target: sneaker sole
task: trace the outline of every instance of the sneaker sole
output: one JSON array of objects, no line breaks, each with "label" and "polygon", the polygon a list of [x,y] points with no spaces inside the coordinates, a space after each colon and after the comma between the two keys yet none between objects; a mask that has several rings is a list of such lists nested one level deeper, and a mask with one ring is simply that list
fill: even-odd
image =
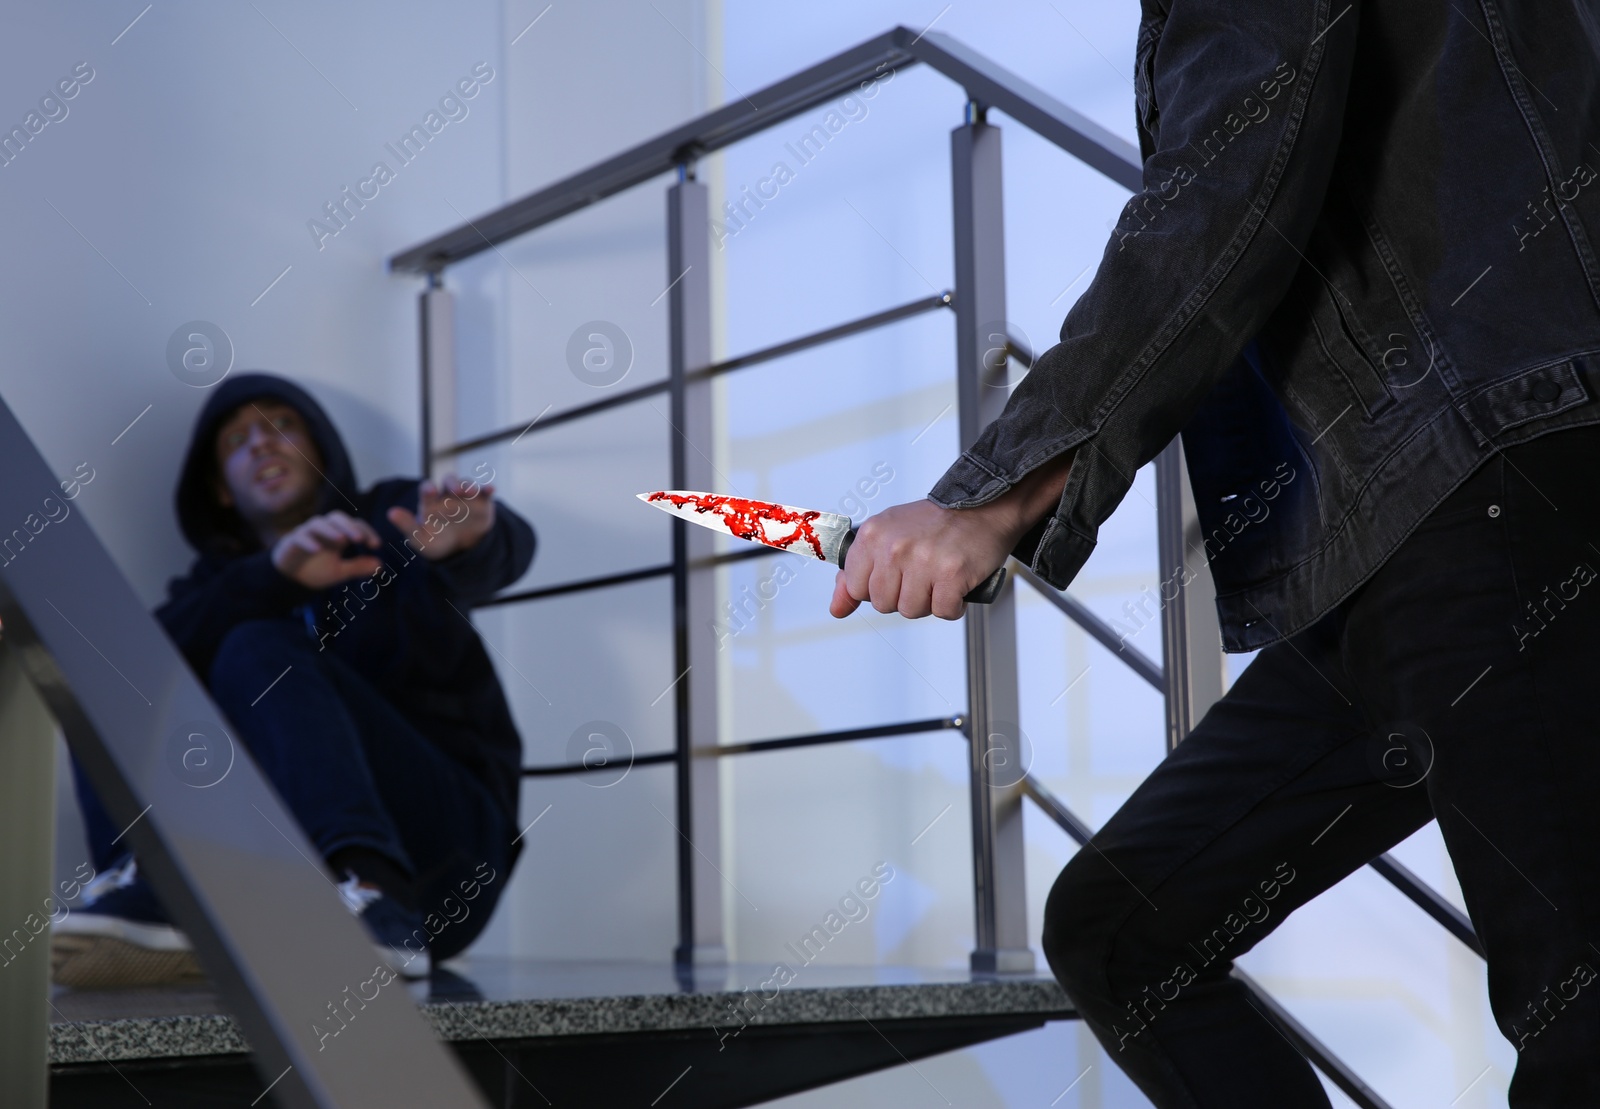
[{"label": "sneaker sole", "polygon": [[395,973],[406,980],[416,980],[429,978],[431,974],[431,959],[427,952],[416,953],[402,948],[392,948],[382,944],[374,944],[376,952]]},{"label": "sneaker sole", "polygon": [[91,933],[65,933],[52,936],[51,950],[52,980],[59,985],[77,989],[111,989],[204,982],[206,978],[192,950],[186,947],[162,949],[143,946],[111,934]]}]

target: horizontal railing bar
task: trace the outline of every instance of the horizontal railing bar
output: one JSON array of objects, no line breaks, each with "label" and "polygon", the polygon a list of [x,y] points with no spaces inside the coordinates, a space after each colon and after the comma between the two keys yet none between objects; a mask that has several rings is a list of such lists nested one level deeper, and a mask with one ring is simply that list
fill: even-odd
[{"label": "horizontal railing bar", "polygon": [[[1341,1060],[1278,1002],[1242,970],[1236,967],[1231,972],[1251,993],[1264,1018],[1276,1025],[1289,1041],[1363,1109],[1389,1109],[1387,1103],[1368,1086]],[[1056,823],[1081,845],[1087,845],[1093,832],[1032,774],[1025,774],[1022,780],[1023,791]]]},{"label": "horizontal railing bar", "polygon": [[[689,381],[701,380],[748,367],[942,308],[953,307],[953,293],[945,292],[862,317],[718,363],[686,375]],[[668,390],[670,382],[664,380],[559,412],[547,418],[537,416],[531,423],[504,428],[467,440],[438,448],[433,453],[434,459],[442,459],[498,443],[508,438],[519,439],[530,432],[543,431],[569,421],[594,415]]]},{"label": "horizontal railing bar", "polygon": [[923,733],[944,730],[959,730],[965,727],[965,717],[959,716],[935,718],[888,725],[881,725],[734,744],[697,748],[695,754],[722,756],[744,754],[877,738]]},{"label": "horizontal railing bar", "polygon": [[[521,772],[523,777],[548,777],[589,772],[616,771],[618,763],[613,761],[592,765],[580,763],[560,764],[538,767],[522,767]],[[627,768],[675,762],[676,752],[661,752],[631,757],[626,764]]]},{"label": "horizontal railing bar", "polygon": [[1035,587],[1042,597],[1080,626],[1092,637],[1117,656],[1156,689],[1164,691],[1163,667],[1126,644],[1111,626],[1070,595],[1056,589],[1037,575],[1028,567],[1013,560],[1014,569],[1018,575]]},{"label": "horizontal railing bar", "polygon": [[1386,853],[1368,863],[1371,867],[1384,877],[1425,912],[1480,957],[1485,957],[1485,952],[1470,920],[1465,914],[1391,855]]},{"label": "horizontal railing bar", "polygon": [[1097,171],[1136,193],[1142,186],[1142,161],[1136,147],[1042,90],[944,34],[897,27],[888,32],[548,186],[390,257],[391,272],[436,273],[451,265],[785,121],[863,86],[921,62],[962,85],[970,99],[1000,110]]},{"label": "horizontal railing bar", "polygon": [[[545,599],[566,594],[601,589],[669,575],[673,571],[671,562],[638,569],[514,593],[498,595],[472,606],[478,609]],[[773,547],[754,546],[748,550],[744,549],[718,554],[704,561],[712,565],[723,565],[785,552]]]},{"label": "horizontal railing bar", "polygon": [[1253,996],[1253,1004],[1264,1010],[1263,1017],[1275,1025],[1296,1048],[1362,1109],[1390,1109],[1389,1104],[1380,1096],[1246,972],[1235,966],[1231,973]]},{"label": "horizontal railing bar", "polygon": [[[748,542],[737,549],[719,553],[702,560],[691,560],[691,566],[695,567],[708,564],[718,566],[752,560],[780,554],[795,554],[781,548],[768,546],[754,542]],[[802,559],[810,556],[800,555]]]},{"label": "horizontal railing bar", "polygon": [[[803,735],[739,744],[722,745],[696,748],[694,754],[703,757],[720,757],[870,739],[965,728],[965,717],[955,716]],[[615,771],[617,763],[613,761],[601,764],[589,765],[581,763],[561,764],[539,767],[524,767],[521,772],[524,777],[555,776],[588,772]],[[676,752],[662,752],[634,757],[627,763],[628,767],[672,762],[676,757]]]},{"label": "horizontal railing bar", "polygon": [[519,439],[522,435],[535,430],[543,431],[570,421],[587,417],[668,391],[671,381],[663,380],[586,404],[563,410],[548,417],[536,417],[531,423],[506,428],[435,449],[432,457],[442,459],[498,443],[507,439]]},{"label": "horizontal railing bar", "polygon": [[946,291],[939,294],[914,301],[744,355],[715,364],[701,373],[705,376],[715,376],[789,355],[797,352],[942,308],[953,308],[953,293]]},{"label": "horizontal railing bar", "polygon": [[1006,350],[1008,356],[1016,360],[1026,369],[1031,369],[1034,363],[1034,355],[1025,343],[1008,333],[1007,335]]},{"label": "horizontal railing bar", "polygon": [[472,607],[479,609],[545,599],[556,596],[605,588],[669,575],[673,568],[671,562],[653,566],[514,593],[497,595]]}]

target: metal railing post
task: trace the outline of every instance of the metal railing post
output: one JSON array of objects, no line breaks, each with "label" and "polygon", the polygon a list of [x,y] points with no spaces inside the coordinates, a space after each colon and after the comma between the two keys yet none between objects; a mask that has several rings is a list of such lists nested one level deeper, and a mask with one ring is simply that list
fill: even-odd
[{"label": "metal railing post", "polygon": [[[717,674],[716,655],[714,537],[709,530],[672,521],[675,700],[675,740],[679,941],[674,955],[678,966],[726,963],[722,879],[711,860],[720,856],[719,761],[694,752],[717,744]],[[667,221],[669,347],[672,487],[682,489],[712,489],[717,482],[709,460],[713,431],[711,384],[706,378],[690,381],[688,375],[711,365],[711,286],[709,202],[707,187],[694,179],[688,166],[680,166],[680,180],[668,190]]]},{"label": "metal railing post", "polygon": [[433,477],[435,472],[434,446],[437,442],[454,443],[458,437],[456,413],[456,374],[454,336],[454,296],[443,284],[440,272],[428,273],[428,285],[418,298],[419,321],[421,406],[420,421],[421,456],[420,477]]},{"label": "metal railing post", "polygon": [[[1029,972],[1035,961],[1028,944],[1021,784],[1027,758],[1019,722],[1014,591],[1009,585],[993,606],[968,606],[965,617],[974,882],[975,942],[970,965],[979,972]],[[968,448],[1006,401],[1006,308],[1002,195],[1001,132],[984,121],[982,106],[970,103],[965,124],[952,132],[957,372],[960,447]]]},{"label": "metal railing post", "polygon": [[1158,535],[1166,735],[1168,751],[1174,748],[1223,694],[1225,685],[1225,661],[1215,607],[1215,587],[1205,557],[1204,544],[1179,436],[1174,438],[1156,459]]},{"label": "metal railing post", "polygon": [[0,642],[0,842],[5,845],[4,861],[0,866],[0,1089],[4,1089],[6,1105],[22,1109],[44,1109],[48,1102],[48,1055],[50,976],[50,919],[63,911],[63,902],[52,888],[55,728],[53,719],[21,667],[14,648]]}]

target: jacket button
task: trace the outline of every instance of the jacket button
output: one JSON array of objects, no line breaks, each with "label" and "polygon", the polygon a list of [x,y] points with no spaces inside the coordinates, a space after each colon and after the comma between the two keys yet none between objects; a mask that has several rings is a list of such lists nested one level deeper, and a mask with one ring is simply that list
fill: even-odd
[{"label": "jacket button", "polygon": [[1549,380],[1540,380],[1533,384],[1531,391],[1531,395],[1534,400],[1545,403],[1552,402],[1560,396],[1561,388],[1557,383]]}]

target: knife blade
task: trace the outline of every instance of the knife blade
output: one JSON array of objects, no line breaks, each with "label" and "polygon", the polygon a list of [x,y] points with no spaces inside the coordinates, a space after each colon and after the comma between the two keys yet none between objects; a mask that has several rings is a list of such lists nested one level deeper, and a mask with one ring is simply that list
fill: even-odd
[{"label": "knife blade", "polygon": [[[638,499],[679,518],[748,541],[807,556],[842,567],[857,532],[847,515],[712,493],[677,490],[664,490],[638,494]],[[990,604],[997,598],[1006,580],[1007,570],[1002,566],[963,598],[969,603]]]}]

